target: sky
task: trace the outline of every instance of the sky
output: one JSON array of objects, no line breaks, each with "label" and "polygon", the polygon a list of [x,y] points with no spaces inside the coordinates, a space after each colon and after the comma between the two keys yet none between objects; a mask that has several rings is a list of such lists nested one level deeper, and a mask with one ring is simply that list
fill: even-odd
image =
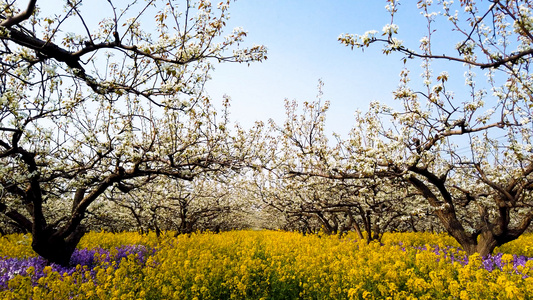
[{"label": "sky", "polygon": [[[364,51],[343,46],[337,39],[342,33],[361,34],[370,30],[382,31],[383,26],[391,22],[391,16],[385,8],[387,0],[238,0],[231,3],[229,10],[232,17],[226,25],[228,34],[236,27],[243,27],[249,33],[241,46],[264,45],[268,48],[268,60],[249,64],[227,63],[215,64],[215,70],[211,73],[212,79],[205,86],[215,105],[222,103],[224,94],[231,98],[231,120],[248,129],[257,121],[267,122],[270,118],[281,125],[285,118],[284,100],[314,101],[318,93],[317,87],[320,79],[323,83],[323,99],[331,102],[327,115],[326,128],[328,134],[335,132],[345,138],[353,124],[355,110],[366,111],[371,101],[378,101],[394,106],[392,94],[399,82],[399,74],[404,66],[401,54],[397,53],[387,56],[382,53],[380,45],[374,45]],[[399,37],[409,49],[418,49],[420,38],[427,34],[426,21],[417,8],[417,0],[403,0],[394,21],[399,27]],[[434,45],[446,52],[452,51],[457,39],[451,40],[449,27],[439,31]],[[464,86],[463,70],[460,65],[446,62],[440,66],[436,63],[436,74],[440,69],[448,71],[457,82],[456,86]],[[412,71],[412,78],[421,82],[420,60],[411,60],[406,64]],[[100,5],[86,5],[88,14],[97,18],[88,18],[87,21],[96,22],[100,19],[94,9],[101,9]],[[40,2],[44,11],[57,9],[50,0]],[[130,0],[117,0],[112,3],[123,5]],[[98,1],[107,8],[108,3],[104,0]],[[436,23],[442,28],[442,23]]]},{"label": "sky", "polygon": [[[248,33],[245,45],[262,44],[268,48],[268,58],[265,62],[248,65],[230,63],[218,64],[206,89],[216,103],[226,93],[232,100],[231,110],[232,118],[244,127],[251,127],[256,120],[266,121],[272,117],[279,125],[284,121],[284,100],[311,101],[316,99],[319,78],[324,82],[323,99],[330,101],[331,106],[327,116],[326,130],[345,136],[351,127],[356,110],[366,111],[371,101],[392,102],[392,92],[398,85],[399,74],[403,66],[401,54],[383,55],[379,44],[362,51],[341,45],[337,39],[341,33],[362,34],[369,30],[381,30],[391,19],[389,12],[385,9],[386,1],[380,0],[239,0],[232,3],[230,7],[231,18],[226,28],[243,27]],[[427,31],[425,20],[419,13],[416,6],[417,0],[403,2],[395,22],[399,27],[400,37],[412,48],[417,49],[419,40]],[[417,77],[421,70],[418,61],[409,63]]]}]

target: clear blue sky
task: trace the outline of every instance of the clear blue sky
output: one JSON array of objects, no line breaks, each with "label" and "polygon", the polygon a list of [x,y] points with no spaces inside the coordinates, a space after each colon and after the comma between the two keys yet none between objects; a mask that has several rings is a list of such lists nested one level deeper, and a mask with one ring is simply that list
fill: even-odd
[{"label": "clear blue sky", "polygon": [[[232,98],[232,119],[245,127],[251,126],[254,121],[272,118],[281,125],[284,119],[284,99],[303,101],[311,101],[316,98],[318,80],[322,79],[324,83],[324,100],[331,100],[331,108],[328,114],[327,129],[345,136],[353,123],[353,115],[356,109],[365,111],[372,100],[392,103],[391,93],[398,84],[398,75],[403,66],[400,54],[385,56],[378,45],[364,51],[343,46],[336,40],[341,33],[363,34],[367,30],[381,30],[390,20],[390,14],[385,10],[386,0],[302,0],[298,1],[276,0],[238,0],[230,6],[231,19],[227,26],[229,30],[239,26],[248,31],[247,44],[262,44],[268,47],[269,52],[267,61],[250,65],[229,63],[218,65],[212,74],[213,80],[208,83],[207,90],[216,103],[225,93]],[[395,23],[400,26],[400,37],[411,47],[417,49],[419,39],[427,32],[425,20],[416,8],[416,1],[404,1]],[[418,79],[420,61],[414,61],[409,64],[413,70],[413,79]]]},{"label": "clear blue sky", "polygon": [[[243,47],[261,43],[269,49],[268,60],[262,63],[242,64],[231,63],[217,64],[211,80],[207,85],[207,91],[215,104],[221,103],[224,94],[230,96],[232,120],[248,129],[257,120],[266,121],[271,118],[281,125],[284,120],[284,100],[311,101],[316,98],[319,78],[324,82],[324,99],[332,103],[327,119],[327,130],[345,136],[353,125],[353,113],[358,109],[365,111],[371,101],[379,100],[393,106],[392,92],[398,85],[398,75],[403,67],[402,56],[397,53],[386,57],[378,44],[362,52],[359,48],[353,50],[340,44],[337,39],[341,33],[362,34],[369,30],[381,31],[384,25],[390,23],[390,14],[385,10],[386,0],[239,0],[231,3],[230,10],[231,18],[227,25],[227,32],[231,32],[235,27],[243,27],[248,33]],[[427,34],[426,21],[417,8],[417,0],[404,0],[394,22],[399,25],[399,38],[405,41],[406,46],[417,50],[421,36]],[[440,65],[436,64],[435,73],[446,69],[459,86],[464,86],[462,65],[447,62]],[[105,0],[98,0],[98,4],[88,1],[84,7],[94,19],[88,17],[87,21],[96,22],[108,15],[98,16],[92,11],[109,6]],[[458,40],[450,40],[450,32],[449,28],[439,32],[443,53],[448,52]],[[420,76],[419,60],[408,61],[408,66],[412,71],[412,79],[421,81]],[[54,10],[50,13],[60,13],[50,0],[39,2],[43,11]],[[123,7],[128,0],[113,1],[118,8]]]}]

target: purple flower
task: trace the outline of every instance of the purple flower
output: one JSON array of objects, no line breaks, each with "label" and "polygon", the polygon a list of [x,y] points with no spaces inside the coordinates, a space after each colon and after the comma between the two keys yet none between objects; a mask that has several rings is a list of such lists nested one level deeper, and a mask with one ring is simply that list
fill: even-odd
[{"label": "purple flower", "polygon": [[[93,276],[95,276],[93,270],[99,263],[105,265],[112,266],[115,261],[114,265],[117,269],[121,261],[131,255],[133,255],[140,265],[144,265],[149,256],[155,254],[156,249],[150,249],[141,245],[128,245],[116,248],[116,255],[112,255],[110,251],[102,248],[95,248],[90,250],[86,249],[78,249],[74,251],[70,261],[70,266],[65,267],[55,264],[51,264],[52,271],[57,272],[61,275],[66,274],[71,275],[76,271],[76,267],[79,265],[90,271]],[[28,276],[27,269],[33,266],[34,270],[31,276],[33,284],[36,285],[39,278],[46,276],[43,271],[47,264],[46,260],[40,257],[20,258],[16,258],[0,257],[0,291],[8,288],[8,282],[17,275]],[[103,260],[95,258],[95,254],[99,257],[104,257]]]},{"label": "purple flower", "polygon": [[[496,269],[502,270],[506,263],[502,261],[503,253],[498,253],[493,255],[488,255],[483,258],[483,267],[489,271],[492,271]],[[526,265],[527,261],[532,260],[533,258],[524,256],[523,255],[517,256],[519,255],[513,255],[513,261],[512,261],[514,272],[518,274],[517,267],[522,265],[522,267]]]},{"label": "purple flower", "polygon": [[[467,255],[461,253],[462,250],[459,248],[455,248],[450,246],[442,248],[438,246],[431,246],[432,251],[439,256],[445,259],[449,258],[452,263],[457,262],[464,266],[469,263],[469,259]],[[482,267],[488,271],[491,272],[497,269],[502,270],[506,263],[502,261],[503,253],[496,253],[498,254],[484,256],[482,260]],[[513,268],[515,273],[519,274],[517,267],[520,266],[525,266],[528,260],[533,260],[533,257],[527,257],[523,256],[513,255]],[[411,248],[420,251],[426,251],[428,250],[426,245],[422,246],[414,246]],[[402,247],[404,243],[399,243],[400,248],[402,251],[406,251],[406,247]]]},{"label": "purple flower", "polygon": [[89,268],[93,268],[96,264],[94,255],[95,257],[96,250],[94,249],[89,250],[85,249],[80,249],[82,250],[75,250],[75,251],[71,257],[70,261],[70,265],[73,266],[81,265],[82,266],[88,266]]},{"label": "purple flower", "polygon": [[4,257],[0,259],[0,290],[6,289],[8,285],[8,281],[18,275],[27,276],[27,269],[33,266],[35,270],[42,270],[46,265],[46,261],[40,257],[22,258],[10,258]]}]

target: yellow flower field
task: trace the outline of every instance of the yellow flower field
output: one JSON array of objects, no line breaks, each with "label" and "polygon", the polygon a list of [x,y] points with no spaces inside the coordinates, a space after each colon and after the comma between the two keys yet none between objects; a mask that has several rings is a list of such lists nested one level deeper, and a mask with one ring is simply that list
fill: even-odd
[{"label": "yellow flower field", "polygon": [[[94,265],[78,266],[67,272],[61,273],[45,266],[40,278],[36,280],[37,267],[30,267],[25,271],[11,276],[5,288],[0,291],[0,299],[223,299],[528,299],[533,286],[533,260],[528,260],[521,266],[513,264],[514,254],[530,254],[533,236],[528,235],[499,249],[507,254],[498,257],[501,267],[490,271],[485,267],[486,261],[476,255],[465,258],[469,261],[465,266],[460,260],[465,255],[448,246],[457,246],[453,239],[444,234],[414,233],[390,233],[385,235],[382,244],[376,243],[367,244],[350,235],[340,239],[336,236],[304,235],[296,233],[272,231],[235,231],[218,234],[206,233],[175,236],[171,233],[158,238],[155,234],[142,235],[135,233],[88,233],[80,244],[80,248],[87,249],[100,248],[94,255]],[[27,236],[14,235],[0,238],[0,256],[23,259],[33,256]],[[126,256],[117,262],[108,259],[121,251],[117,248],[125,245],[135,245],[154,250]],[[456,256],[453,263],[450,252]]]}]

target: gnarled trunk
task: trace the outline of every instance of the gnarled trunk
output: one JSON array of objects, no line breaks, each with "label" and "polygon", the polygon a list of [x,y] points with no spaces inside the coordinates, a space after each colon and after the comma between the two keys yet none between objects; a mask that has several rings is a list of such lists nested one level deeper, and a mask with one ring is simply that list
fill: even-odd
[{"label": "gnarled trunk", "polygon": [[61,236],[59,230],[55,229],[48,229],[41,231],[37,231],[33,233],[32,249],[38,254],[50,263],[55,263],[64,266],[68,266],[72,255],[81,239],[85,233],[85,229],[80,226],[76,230],[66,237]]},{"label": "gnarled trunk", "polygon": [[483,257],[493,253],[494,249],[497,247],[514,240],[521,236],[522,234],[529,226],[533,217],[532,215],[525,217],[520,224],[513,228],[509,228],[508,220],[505,216],[498,218],[495,223],[487,223],[483,228],[479,229],[476,233],[468,234],[461,228],[445,227],[450,235],[454,237],[468,255],[478,253]]},{"label": "gnarled trunk", "polygon": [[492,253],[497,246],[501,245],[490,231],[486,231],[479,235],[469,235],[462,232],[452,231],[448,231],[449,234],[455,238],[467,255],[471,255],[477,253],[484,257]]},{"label": "gnarled trunk", "polygon": [[479,253],[482,257],[484,257],[492,253],[496,247],[500,246],[503,243],[499,243],[498,241],[491,232],[487,231],[480,234],[478,238],[475,252]]}]

